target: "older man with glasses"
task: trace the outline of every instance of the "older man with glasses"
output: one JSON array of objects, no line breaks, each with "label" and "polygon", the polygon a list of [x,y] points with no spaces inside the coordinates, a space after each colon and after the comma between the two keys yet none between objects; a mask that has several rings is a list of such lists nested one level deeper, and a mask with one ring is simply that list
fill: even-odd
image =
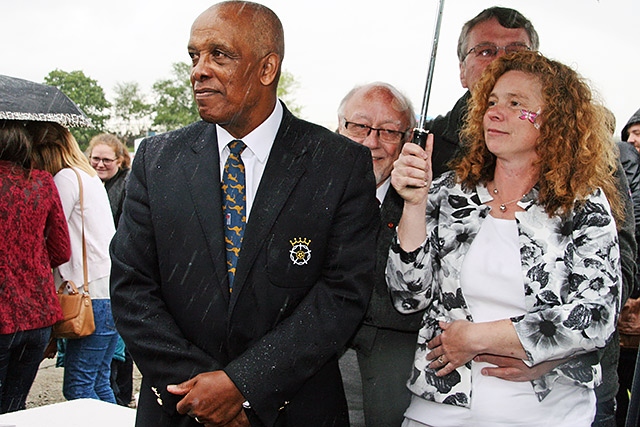
[{"label": "older man with glasses", "polygon": [[[492,61],[502,55],[524,50],[539,50],[538,34],[530,21],[519,12],[513,9],[500,7],[492,7],[484,10],[464,24],[459,37],[457,50],[460,72],[460,80],[463,87],[469,89],[446,115],[437,117],[426,126],[434,136],[434,141],[432,158],[434,178],[449,169],[447,163],[460,152],[459,132],[466,114],[471,91],[485,69]],[[617,332],[610,343],[600,353],[603,374],[603,382],[596,390],[598,405],[593,427],[615,427],[615,396],[618,386],[618,378],[616,373],[618,353],[618,337]],[[482,361],[497,364],[496,368],[486,370],[484,374],[514,381],[525,381],[537,378],[543,373],[537,367],[527,368],[521,360],[489,356],[482,356]],[[626,297],[635,275],[635,259],[636,247],[633,218],[627,218],[619,233],[619,237],[622,259],[624,288]],[[620,190],[626,200],[629,212],[632,208],[628,193],[628,185],[621,166],[617,172]]]},{"label": "older man with glasses", "polygon": [[[410,394],[405,384],[410,374],[422,313],[409,315],[401,314],[394,309],[389,296],[384,275],[391,240],[402,209],[402,200],[390,184],[390,176],[393,165],[415,125],[415,114],[410,100],[394,87],[386,83],[377,82],[353,88],[343,99],[338,110],[339,127],[337,132],[371,149],[376,186],[376,194],[380,204],[381,226],[378,232],[376,243],[376,264],[373,293],[366,315],[351,344],[357,355],[357,366],[353,359],[353,351],[348,351],[340,362],[350,407],[362,396],[365,422],[367,426],[399,426],[410,400]],[[356,389],[358,367],[362,381],[362,391]],[[354,416],[351,420],[352,426],[360,425]]]},{"label": "older man with glasses", "polygon": [[415,123],[415,116],[409,99],[392,86],[385,83],[377,82],[352,89],[341,102],[338,113],[339,117],[339,126],[338,133],[366,146],[372,151],[374,172],[378,189],[384,184],[384,194],[389,186],[389,178],[394,162],[397,158]]}]

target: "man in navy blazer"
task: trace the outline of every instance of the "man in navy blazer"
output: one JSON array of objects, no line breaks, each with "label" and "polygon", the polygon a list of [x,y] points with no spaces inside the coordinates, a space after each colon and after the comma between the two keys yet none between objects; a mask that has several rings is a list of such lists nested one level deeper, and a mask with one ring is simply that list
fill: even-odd
[{"label": "man in navy blazer", "polygon": [[[112,243],[111,297],[116,325],[143,376],[136,425],[141,426],[318,426],[349,426],[348,413],[337,362],[339,354],[363,317],[370,296],[375,257],[375,239],[379,220],[370,150],[319,126],[297,119],[277,100],[276,91],[284,49],[282,25],[276,15],[264,6],[248,2],[232,1],[214,5],[197,18],[192,27],[188,48],[192,61],[191,81],[202,120],[177,131],[146,139],[139,148],[131,171],[121,222]],[[240,138],[248,147],[241,154],[245,166],[248,216],[234,280],[230,293],[222,216],[221,169],[230,153],[226,143]]]}]

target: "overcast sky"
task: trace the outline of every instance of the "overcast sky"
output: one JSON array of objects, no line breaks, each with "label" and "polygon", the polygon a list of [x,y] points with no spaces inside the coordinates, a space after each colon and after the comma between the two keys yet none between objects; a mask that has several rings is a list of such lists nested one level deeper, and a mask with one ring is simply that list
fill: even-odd
[{"label": "overcast sky", "polygon": [[[0,0],[0,73],[41,82],[50,71],[57,69],[67,71],[80,70],[97,81],[111,100],[116,82],[138,82],[147,94],[155,81],[170,76],[172,63],[189,60],[186,49],[191,24],[198,15],[216,1],[204,0],[108,0]],[[303,117],[331,128],[335,127],[337,106],[344,94],[355,85],[378,80],[389,82],[410,96],[418,112],[422,103],[437,7],[437,0],[263,0],[282,20],[285,31],[286,51],[283,68],[293,74],[300,85],[295,94],[296,102],[303,107]],[[640,60],[638,55],[640,0],[513,0],[509,1],[465,0],[446,0],[443,17],[432,91],[428,112],[430,116],[446,113],[464,92],[460,85],[458,63],[455,53],[458,34],[463,23],[487,7],[497,5],[516,8],[533,22],[540,36],[542,53],[574,67],[590,82],[617,117],[619,131],[640,105],[638,78]]]}]

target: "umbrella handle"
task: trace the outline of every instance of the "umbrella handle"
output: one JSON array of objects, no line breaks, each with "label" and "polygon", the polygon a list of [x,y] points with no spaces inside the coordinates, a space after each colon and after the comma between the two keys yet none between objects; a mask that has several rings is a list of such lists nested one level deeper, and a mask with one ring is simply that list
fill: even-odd
[{"label": "umbrella handle", "polygon": [[411,142],[418,145],[423,149],[425,149],[426,145],[427,137],[429,133],[429,131],[424,129],[418,128],[414,128]]}]

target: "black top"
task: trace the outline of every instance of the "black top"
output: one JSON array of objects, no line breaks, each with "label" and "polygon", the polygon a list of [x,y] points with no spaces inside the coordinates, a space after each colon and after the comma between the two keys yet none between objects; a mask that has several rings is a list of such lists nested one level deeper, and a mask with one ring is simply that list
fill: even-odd
[{"label": "black top", "polygon": [[126,192],[126,184],[130,170],[131,169],[121,169],[111,178],[103,183],[107,191],[114,220],[115,225],[117,227],[120,216],[122,212],[123,204]]}]

